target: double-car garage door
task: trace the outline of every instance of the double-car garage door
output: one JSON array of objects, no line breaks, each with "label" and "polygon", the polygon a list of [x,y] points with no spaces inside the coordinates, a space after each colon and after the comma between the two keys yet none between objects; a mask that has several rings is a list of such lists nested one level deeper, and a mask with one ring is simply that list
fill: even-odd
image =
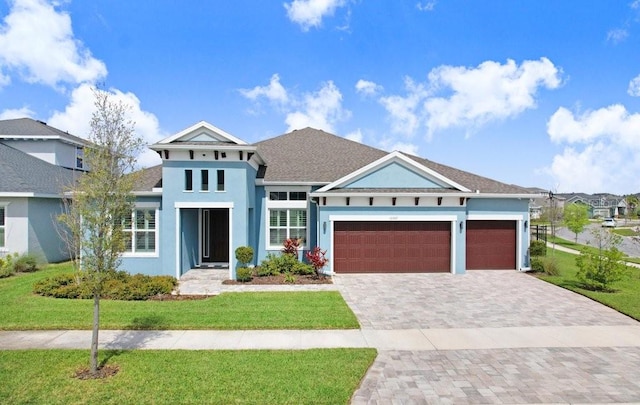
[{"label": "double-car garage door", "polygon": [[[451,271],[451,222],[443,221],[338,221],[334,223],[334,272],[339,273],[398,273],[447,272]],[[466,266],[468,270],[479,269],[514,269],[516,265],[516,221],[467,221],[466,240]]]}]

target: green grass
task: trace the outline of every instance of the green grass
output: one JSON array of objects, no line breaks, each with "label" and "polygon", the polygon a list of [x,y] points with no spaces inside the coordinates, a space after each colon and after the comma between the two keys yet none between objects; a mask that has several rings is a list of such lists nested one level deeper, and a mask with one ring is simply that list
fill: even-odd
[{"label": "green grass", "polygon": [[[579,251],[586,249],[592,252],[596,252],[597,250],[595,247],[578,243],[568,240],[562,238],[556,237],[549,235],[548,238],[548,242],[553,243],[559,246],[561,246]],[[640,258],[634,257],[625,256],[624,260],[628,262],[640,264]]]},{"label": "green grass", "polygon": [[612,232],[625,237],[639,236],[639,233],[634,230],[635,229],[629,228],[615,228],[617,229],[612,229]]},{"label": "green grass", "polygon": [[37,350],[0,352],[0,403],[11,404],[97,404],[202,404],[206,403],[297,404],[346,404],[376,356],[376,349],[326,349],[322,350],[286,351],[101,351],[101,361],[120,367],[116,376],[101,380],[80,380],[73,378],[75,371],[88,364],[89,352],[81,350]]},{"label": "green grass", "polygon": [[[228,293],[202,300],[182,301],[101,301],[101,329],[218,329],[223,330],[246,329],[344,329],[359,328],[358,320],[337,291],[320,292],[284,292]],[[79,300],[59,299],[39,296],[32,293],[33,284],[40,279],[72,270],[68,264],[50,266],[41,272],[20,275],[0,280],[0,330],[65,329],[91,329],[93,300]]]},{"label": "green grass", "polygon": [[[611,293],[590,291],[582,288],[580,281],[576,278],[576,273],[578,269],[575,261],[576,255],[558,251],[553,253],[558,261],[560,272],[559,276],[552,276],[540,275],[541,279],[576,292],[610,307],[637,320],[640,320],[640,269],[631,267],[629,269],[629,278],[614,284],[615,292]],[[547,249],[548,257],[552,255],[551,249]]]}]

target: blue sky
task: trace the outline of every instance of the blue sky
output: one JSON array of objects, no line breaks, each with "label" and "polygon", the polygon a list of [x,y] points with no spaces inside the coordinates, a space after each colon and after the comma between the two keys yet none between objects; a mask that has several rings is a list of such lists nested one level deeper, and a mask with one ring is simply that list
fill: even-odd
[{"label": "blue sky", "polygon": [[[86,136],[93,106],[91,87],[99,83],[129,105],[139,133],[149,144],[204,120],[250,143],[308,125],[386,150],[401,150],[503,182],[563,191],[624,193],[640,193],[640,0],[575,2],[550,0],[488,1],[375,1],[371,0],[217,1],[93,1],[0,0],[0,115],[2,119],[29,116],[79,136]],[[158,164],[156,155],[151,151],[139,157],[142,165]]]}]

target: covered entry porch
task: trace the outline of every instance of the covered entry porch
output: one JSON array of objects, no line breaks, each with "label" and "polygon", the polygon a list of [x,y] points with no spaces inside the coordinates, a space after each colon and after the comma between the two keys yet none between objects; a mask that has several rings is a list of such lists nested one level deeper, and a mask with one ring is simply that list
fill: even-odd
[{"label": "covered entry porch", "polygon": [[232,219],[233,203],[210,203],[176,203],[176,277],[179,278],[188,271],[192,269],[210,269],[214,271],[226,270],[227,277],[231,278],[231,271],[230,264],[232,256]]}]

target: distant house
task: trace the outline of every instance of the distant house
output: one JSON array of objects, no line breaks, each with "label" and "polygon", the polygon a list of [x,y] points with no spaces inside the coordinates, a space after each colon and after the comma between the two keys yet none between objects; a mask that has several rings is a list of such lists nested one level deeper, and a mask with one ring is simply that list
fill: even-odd
[{"label": "distant house", "polygon": [[567,204],[578,203],[587,205],[589,209],[589,214],[590,218],[604,218],[611,217],[616,218],[626,215],[627,203],[624,197],[621,197],[610,194],[596,194],[592,195],[583,193],[571,193],[569,194],[563,194]]},{"label": "distant house", "polygon": [[83,159],[83,150],[89,143],[82,139],[47,125],[46,123],[27,118],[22,119],[0,120],[0,255],[8,253],[29,253],[44,261],[55,262],[66,260],[69,256],[57,230],[56,216],[61,213],[63,188],[72,183],[78,174],[85,170]]},{"label": "distant house", "polygon": [[162,158],[161,165],[144,170],[135,191],[136,203],[128,230],[131,240],[123,259],[123,267],[129,271],[180,276],[192,268],[224,269],[229,278],[234,278],[237,264],[233,252],[240,246],[252,246],[255,252],[254,265],[271,253],[279,253],[285,238],[299,239],[305,251],[317,246],[326,249],[329,260],[328,273],[441,272],[460,274],[477,269],[522,269],[528,266],[527,250],[529,245],[529,204],[532,194],[526,190],[400,152],[387,152],[312,128],[298,130],[253,144],[248,143],[206,122],[200,122],[151,146]]}]

